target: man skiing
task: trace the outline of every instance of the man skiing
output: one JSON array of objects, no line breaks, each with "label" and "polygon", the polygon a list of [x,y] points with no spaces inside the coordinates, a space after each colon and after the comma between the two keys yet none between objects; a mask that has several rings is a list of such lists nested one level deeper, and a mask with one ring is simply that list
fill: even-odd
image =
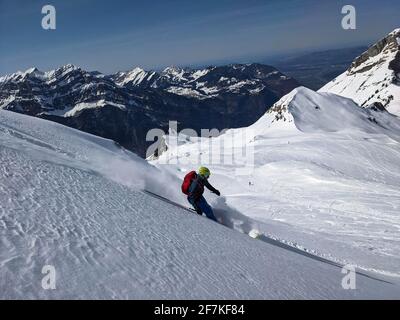
[{"label": "man skiing", "polygon": [[199,215],[205,214],[208,218],[217,222],[217,220],[210,205],[207,202],[203,195],[204,191],[204,186],[212,192],[220,196],[220,192],[211,185],[208,181],[210,174],[210,170],[205,167],[201,167],[197,172],[193,171],[189,173],[185,176],[184,181],[182,185],[182,192],[186,194],[189,202],[193,207]]}]

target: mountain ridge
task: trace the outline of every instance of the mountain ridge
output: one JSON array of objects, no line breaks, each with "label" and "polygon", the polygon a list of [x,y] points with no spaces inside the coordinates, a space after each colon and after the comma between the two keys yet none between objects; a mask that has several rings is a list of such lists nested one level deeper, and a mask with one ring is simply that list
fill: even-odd
[{"label": "mountain ridge", "polygon": [[355,59],[346,71],[320,89],[319,92],[329,92],[353,99],[357,103],[362,106],[366,106],[374,104],[386,109],[394,115],[400,116],[400,28],[394,30],[370,47],[363,53]]},{"label": "mountain ridge", "polygon": [[42,72],[34,68],[0,77],[0,108],[52,120],[105,138],[113,139],[128,149],[134,151],[143,156],[151,142],[146,141],[146,133],[152,129],[161,129],[168,133],[168,125],[170,120],[178,121],[179,126],[191,128],[200,133],[200,129],[221,129],[239,127],[251,124],[261,116],[269,106],[276,102],[280,97],[299,85],[294,79],[286,76],[273,67],[260,64],[238,64],[200,69],[169,67],[159,73],[136,68],[126,72],[120,72],[113,75],[104,75],[98,72],[89,72],[70,63],[54,70]]}]

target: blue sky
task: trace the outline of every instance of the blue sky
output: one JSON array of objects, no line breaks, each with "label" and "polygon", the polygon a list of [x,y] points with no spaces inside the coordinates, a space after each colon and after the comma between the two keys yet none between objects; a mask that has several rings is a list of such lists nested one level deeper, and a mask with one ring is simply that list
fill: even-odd
[{"label": "blue sky", "polygon": [[[256,62],[270,56],[291,54],[297,52],[370,44],[400,25],[398,14],[400,10],[400,0],[354,0],[348,1],[284,0],[243,0],[239,1],[233,0],[161,0],[155,1],[115,0],[109,1],[79,0],[24,0],[0,0],[0,75],[35,66],[42,70],[49,70],[70,62],[86,69],[110,73],[139,66],[149,69],[159,69],[168,65],[182,65],[186,66],[230,62]],[[350,3],[357,8],[357,30],[342,30],[341,25],[341,6]],[[53,4],[57,11],[57,29],[53,31],[41,29],[41,7],[46,4]]]}]

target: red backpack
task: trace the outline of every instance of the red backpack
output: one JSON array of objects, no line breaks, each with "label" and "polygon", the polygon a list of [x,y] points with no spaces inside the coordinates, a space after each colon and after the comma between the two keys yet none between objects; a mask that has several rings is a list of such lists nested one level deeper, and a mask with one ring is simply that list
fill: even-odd
[{"label": "red backpack", "polygon": [[189,195],[189,190],[190,186],[194,179],[196,179],[197,175],[196,171],[192,171],[185,175],[181,188],[184,194]]}]

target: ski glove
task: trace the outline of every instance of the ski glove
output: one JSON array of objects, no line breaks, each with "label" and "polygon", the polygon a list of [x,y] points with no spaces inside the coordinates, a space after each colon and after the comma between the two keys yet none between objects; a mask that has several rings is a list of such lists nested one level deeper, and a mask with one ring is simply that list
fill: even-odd
[{"label": "ski glove", "polygon": [[220,191],[218,190],[217,189],[214,193],[219,196],[220,196]]}]

